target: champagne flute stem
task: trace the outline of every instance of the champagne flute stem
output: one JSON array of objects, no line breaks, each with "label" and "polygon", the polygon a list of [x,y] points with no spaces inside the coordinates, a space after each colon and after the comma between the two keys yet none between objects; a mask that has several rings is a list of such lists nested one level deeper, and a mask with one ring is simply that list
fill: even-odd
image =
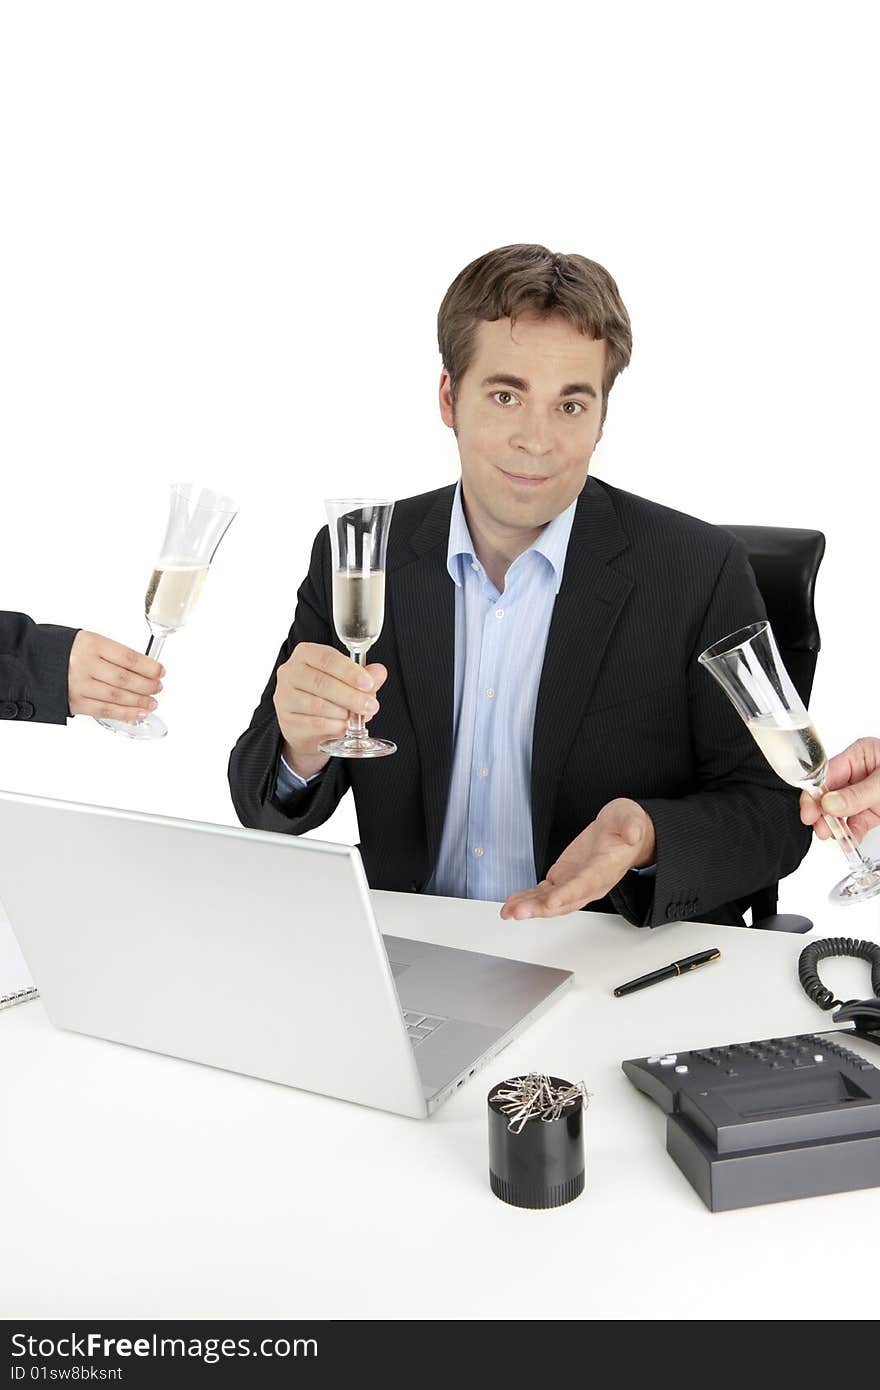
[{"label": "champagne flute stem", "polygon": [[868,862],[862,854],[853,838],[845,821],[837,817],[823,813],[823,817],[830,830],[832,835],[840,845],[853,871],[859,875],[870,868]]},{"label": "champagne flute stem", "polygon": [[159,636],[151,634],[146,650],[146,655],[157,660],[166,640],[166,636]]},{"label": "champagne flute stem", "polygon": [[[350,711],[346,737],[363,739],[367,736],[367,732],[363,713]],[[364,667],[365,651],[349,649],[351,658],[357,666]]]},{"label": "champagne flute stem", "polygon": [[[830,830],[833,837],[839,844],[855,877],[860,879],[867,874],[872,874],[872,868],[857,846],[845,820],[823,812],[823,817]],[[823,782],[811,790],[811,795],[819,802],[829,789]]]}]

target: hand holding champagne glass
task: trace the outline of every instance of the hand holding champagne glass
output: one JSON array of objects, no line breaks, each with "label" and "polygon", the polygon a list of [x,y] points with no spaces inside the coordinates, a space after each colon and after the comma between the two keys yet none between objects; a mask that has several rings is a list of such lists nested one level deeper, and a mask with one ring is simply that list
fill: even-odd
[{"label": "hand holding champagne glass", "polygon": [[813,826],[818,839],[827,839],[830,833],[823,817],[823,811],[847,818],[849,828],[857,842],[880,825],[880,737],[863,736],[829,760],[825,781],[829,789],[821,803],[816,802],[805,792],[801,798],[801,819],[805,824]]},{"label": "hand holding champagne glass", "polygon": [[[721,686],[743,720],[770,765],[782,780],[812,796],[818,803],[826,792],[827,756],[816,729],[783,664],[769,622],[763,621],[739,630],[705,650],[698,659]],[[880,895],[880,866],[864,856],[856,844],[845,821],[827,813],[823,816],[834,838],[839,842],[851,871],[831,892],[831,901],[843,904],[865,900]]]},{"label": "hand holding champagne glass", "polygon": [[73,642],[68,663],[68,706],[71,714],[134,722],[156,707],[154,696],[162,689],[161,680],[165,670],[160,663],[103,636],[86,630],[79,630]]},{"label": "hand holding champagne glass", "polygon": [[[172,486],[170,508],[165,537],[148,585],[145,598],[145,616],[151,634],[145,655],[157,659],[167,637],[185,625],[197,600],[217,548],[237,513],[237,506],[231,499],[197,484],[177,484]],[[97,722],[111,731],[141,740],[161,738],[168,732],[165,724],[153,713],[135,723],[99,718]]]},{"label": "hand holding champagne glass", "polygon": [[[386,553],[394,502],[372,499],[334,499],[326,502],[332,553],[334,625],[339,639],[347,647],[354,662],[362,667],[367,652],[380,635],[384,620]],[[355,758],[380,757],[396,752],[396,746],[392,741],[372,738],[365,727],[364,714],[357,710],[350,712],[348,727],[344,737],[320,743],[320,751],[331,756]]]},{"label": "hand holding champagne glass", "polygon": [[318,774],[328,763],[329,755],[320,751],[321,742],[346,734],[351,710],[372,717],[380,707],[376,696],[387,678],[388,672],[380,662],[360,667],[333,646],[302,641],[297,644],[288,660],[277,668],[273,702],[283,742],[281,752],[288,766],[306,780]]}]

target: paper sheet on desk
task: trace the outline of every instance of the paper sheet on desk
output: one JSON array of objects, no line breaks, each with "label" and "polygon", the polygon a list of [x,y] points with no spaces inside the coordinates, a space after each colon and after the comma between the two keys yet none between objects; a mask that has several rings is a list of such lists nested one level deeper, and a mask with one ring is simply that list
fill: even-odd
[{"label": "paper sheet on desk", "polygon": [[0,997],[34,987],[34,982],[29,972],[11,925],[0,907]]}]

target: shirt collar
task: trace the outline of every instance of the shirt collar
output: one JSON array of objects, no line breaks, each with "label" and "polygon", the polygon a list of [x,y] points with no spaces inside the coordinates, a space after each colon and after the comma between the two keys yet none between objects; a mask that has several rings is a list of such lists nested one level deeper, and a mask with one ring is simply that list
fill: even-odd
[{"label": "shirt collar", "polygon": [[[547,524],[533,543],[523,554],[534,552],[542,556],[553,568],[555,579],[555,591],[557,595],[561,586],[567,551],[577,503],[576,497],[566,509]],[[465,516],[461,495],[461,479],[456,486],[451,513],[447,553],[447,569],[454,582],[461,588],[463,580],[463,564],[476,561],[476,554]],[[521,555],[515,563],[522,559]]]}]

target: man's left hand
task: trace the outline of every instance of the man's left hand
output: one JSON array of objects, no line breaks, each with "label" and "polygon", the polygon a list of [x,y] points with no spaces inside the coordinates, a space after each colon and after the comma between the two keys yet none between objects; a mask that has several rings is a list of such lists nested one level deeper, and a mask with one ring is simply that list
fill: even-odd
[{"label": "man's left hand", "polygon": [[604,897],[631,868],[646,867],[654,863],[655,835],[652,819],[638,803],[626,798],[618,798],[604,806],[594,821],[571,842],[549,870],[546,878],[534,888],[510,894],[501,910],[501,918],[517,920],[563,915]]}]

